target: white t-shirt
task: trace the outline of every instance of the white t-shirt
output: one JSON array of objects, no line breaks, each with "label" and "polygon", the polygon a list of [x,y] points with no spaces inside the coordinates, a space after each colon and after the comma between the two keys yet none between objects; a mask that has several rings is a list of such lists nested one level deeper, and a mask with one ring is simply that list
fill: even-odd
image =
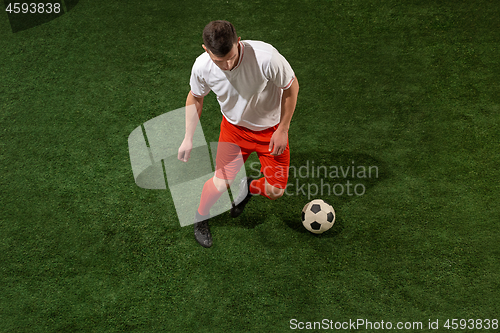
[{"label": "white t-shirt", "polygon": [[281,100],[283,91],[290,87],[295,77],[293,70],[285,58],[271,45],[263,42],[246,40],[240,42],[240,56],[238,64],[235,68],[229,71],[222,71],[211,59],[207,51],[197,58],[193,66],[190,80],[191,92],[196,97],[206,96],[211,90],[216,94],[223,115],[230,123],[248,128],[255,131],[259,131],[274,126],[280,122],[281,110]]}]

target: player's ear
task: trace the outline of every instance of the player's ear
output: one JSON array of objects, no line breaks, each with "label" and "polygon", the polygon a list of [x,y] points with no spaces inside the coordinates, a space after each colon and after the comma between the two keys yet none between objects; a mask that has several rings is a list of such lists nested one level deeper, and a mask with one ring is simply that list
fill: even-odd
[{"label": "player's ear", "polygon": [[202,44],[203,49],[207,52],[208,52],[208,50],[204,44]]}]

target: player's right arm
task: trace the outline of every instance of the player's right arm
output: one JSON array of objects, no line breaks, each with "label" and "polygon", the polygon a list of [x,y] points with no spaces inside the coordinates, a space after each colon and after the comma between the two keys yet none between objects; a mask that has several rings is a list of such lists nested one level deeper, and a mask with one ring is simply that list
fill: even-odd
[{"label": "player's right arm", "polygon": [[192,148],[192,143],[195,130],[201,116],[203,104],[204,97],[197,97],[190,91],[187,97],[186,104],[186,127],[185,136],[183,141],[178,151],[178,159],[186,163],[189,159]]}]

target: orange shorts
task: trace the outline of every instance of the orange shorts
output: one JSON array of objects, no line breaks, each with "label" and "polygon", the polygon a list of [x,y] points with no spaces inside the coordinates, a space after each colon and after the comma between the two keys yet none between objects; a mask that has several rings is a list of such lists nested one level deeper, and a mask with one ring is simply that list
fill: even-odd
[{"label": "orange shorts", "polygon": [[216,177],[223,179],[234,179],[241,168],[252,152],[256,152],[259,158],[261,165],[260,171],[264,176],[268,184],[281,189],[285,189],[288,181],[288,172],[290,161],[290,154],[288,142],[284,152],[280,155],[275,156],[271,155],[268,149],[271,138],[279,125],[260,131],[253,131],[249,129],[229,123],[223,115],[220,129],[220,133],[216,159]]}]

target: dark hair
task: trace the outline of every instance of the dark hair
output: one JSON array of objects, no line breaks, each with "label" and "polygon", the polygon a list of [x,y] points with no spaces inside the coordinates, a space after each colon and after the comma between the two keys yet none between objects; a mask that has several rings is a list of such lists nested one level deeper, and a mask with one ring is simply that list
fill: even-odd
[{"label": "dark hair", "polygon": [[217,21],[213,21],[206,25],[203,31],[203,39],[205,47],[209,50],[216,56],[222,57],[228,54],[232,49],[235,43],[239,40],[234,27],[230,22],[226,21],[219,20]]}]

